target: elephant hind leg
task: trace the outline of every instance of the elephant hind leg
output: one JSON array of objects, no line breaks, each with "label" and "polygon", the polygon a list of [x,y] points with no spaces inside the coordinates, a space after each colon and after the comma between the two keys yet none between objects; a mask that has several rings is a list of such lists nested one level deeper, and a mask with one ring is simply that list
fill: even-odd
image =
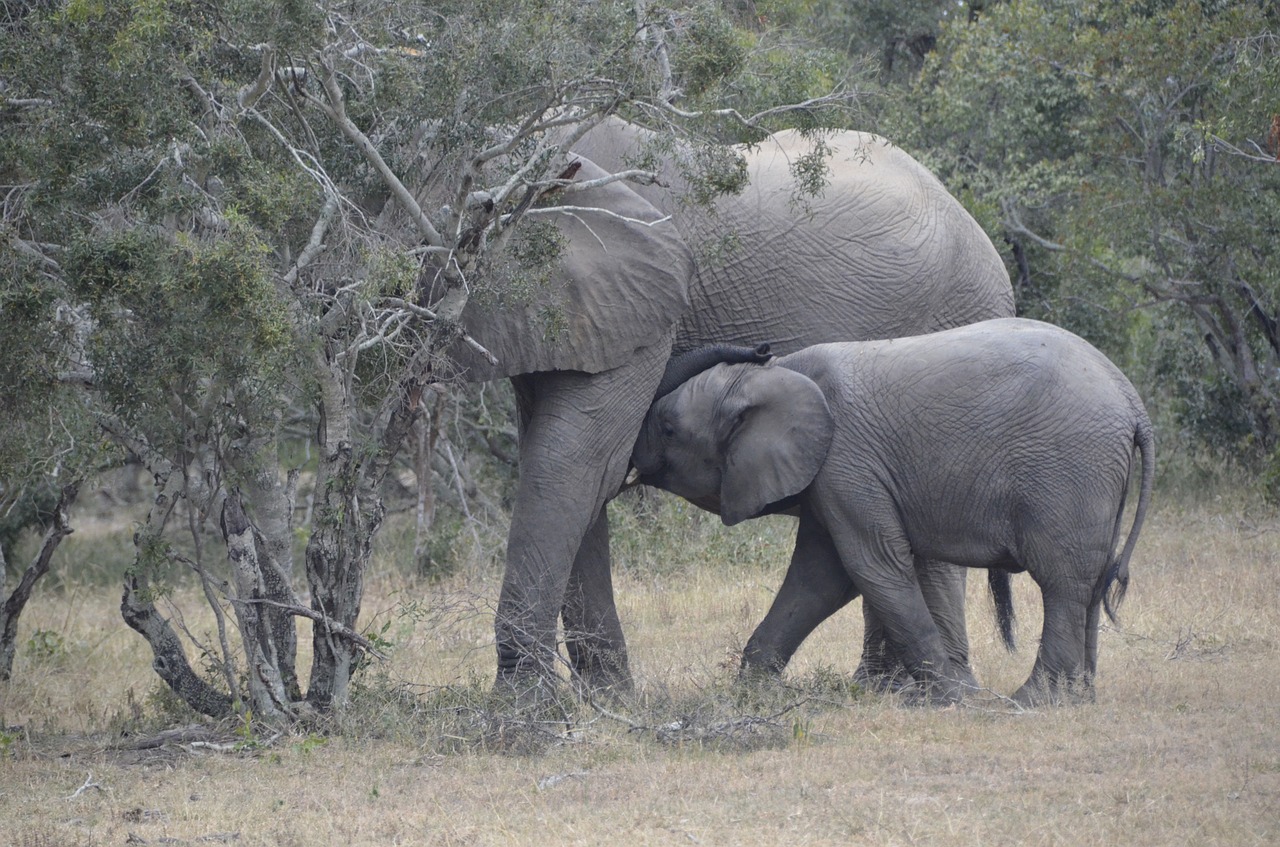
[{"label": "elephant hind leg", "polygon": [[[1090,659],[1090,650],[1096,650],[1096,628],[1098,620],[1098,604],[1089,597],[1087,592],[1066,592],[1043,588],[1044,620],[1039,651],[1030,676],[1014,695],[1014,700],[1023,705],[1058,705],[1081,702],[1091,702],[1093,698],[1093,677],[1095,661]],[[1092,640],[1089,635],[1091,626],[1095,634]]]},{"label": "elephant hind leg", "polygon": [[562,611],[566,649],[576,684],[589,693],[604,692],[614,695],[628,695],[633,689],[625,641],[615,602],[611,576],[610,539],[606,506],[601,511],[584,538],[574,562]]}]

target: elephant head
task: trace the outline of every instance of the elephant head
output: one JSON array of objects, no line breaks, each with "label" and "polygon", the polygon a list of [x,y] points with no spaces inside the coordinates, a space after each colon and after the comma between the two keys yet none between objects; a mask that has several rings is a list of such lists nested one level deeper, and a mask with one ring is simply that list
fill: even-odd
[{"label": "elephant head", "polygon": [[661,487],[720,514],[724,524],[730,526],[759,515],[808,487],[824,462],[833,435],[833,419],[822,391],[810,378],[773,364],[718,364],[687,381],[651,406],[632,457],[641,482]]}]

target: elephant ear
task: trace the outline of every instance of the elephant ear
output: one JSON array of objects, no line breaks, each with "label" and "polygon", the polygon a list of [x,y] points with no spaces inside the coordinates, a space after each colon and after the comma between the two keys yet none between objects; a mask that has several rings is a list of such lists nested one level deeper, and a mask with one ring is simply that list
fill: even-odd
[{"label": "elephant ear", "polygon": [[[555,201],[573,209],[533,214],[521,226],[550,221],[562,236],[560,249],[543,281],[523,291],[473,294],[460,319],[466,332],[499,359],[494,366],[465,343],[457,342],[447,352],[465,379],[477,381],[547,370],[574,370],[596,373],[623,365],[638,349],[666,341],[669,331],[689,307],[688,286],[694,272],[693,257],[674,225],[623,181],[557,196]],[[581,183],[608,175],[586,158],[574,158],[582,163],[574,178]]]},{"label": "elephant ear", "polygon": [[717,417],[724,467],[721,480],[720,510],[723,523],[728,527],[763,513],[770,505],[803,491],[813,480],[825,460],[833,436],[834,420],[825,398],[817,384],[804,375],[777,365],[736,365],[743,373],[726,395],[723,415]]}]

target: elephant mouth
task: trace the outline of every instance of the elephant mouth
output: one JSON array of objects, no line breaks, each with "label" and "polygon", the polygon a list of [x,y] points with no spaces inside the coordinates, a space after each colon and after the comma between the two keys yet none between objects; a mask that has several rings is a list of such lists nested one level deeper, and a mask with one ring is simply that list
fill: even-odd
[{"label": "elephant mouth", "polygon": [[624,480],[623,489],[628,489],[638,485],[645,485],[667,491],[706,511],[719,515],[721,508],[720,500],[718,495],[694,495],[683,493],[672,486],[665,467],[660,467],[651,471],[644,471],[633,464],[630,468]]}]

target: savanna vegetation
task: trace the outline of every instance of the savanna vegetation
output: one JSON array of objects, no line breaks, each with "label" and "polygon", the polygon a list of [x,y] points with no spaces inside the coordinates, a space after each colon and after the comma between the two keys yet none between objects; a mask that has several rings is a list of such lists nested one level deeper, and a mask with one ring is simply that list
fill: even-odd
[{"label": "savanna vegetation", "polygon": [[[44,845],[213,840],[241,843],[598,843],[623,831],[636,843],[1273,843],[1280,835],[1280,614],[1275,605],[1280,454],[1280,9],[1265,0],[680,3],[472,2],[243,3],[148,0],[5,1],[0,17],[0,672],[0,830],[8,843]],[[508,387],[454,385],[442,360],[468,298],[519,295],[559,247],[524,211],[560,187],[538,139],[579,130],[610,113],[636,120],[703,149],[694,177],[708,196],[735,189],[738,172],[713,146],[788,126],[875,129],[931,166],[983,225],[1007,261],[1021,313],[1072,328],[1112,357],[1141,391],[1157,424],[1159,508],[1137,551],[1121,627],[1103,631],[1096,706],[1022,713],[1002,699],[1026,675],[1038,626],[1033,583],[1018,581],[1022,652],[999,650],[979,578],[969,588],[975,669],[992,692],[948,712],[916,710],[851,687],[861,615],[846,609],[806,644],[780,690],[745,695],[731,685],[737,651],[765,611],[789,554],[791,524],[774,518],[729,530],[654,492],[626,494],[614,530],[618,593],[641,697],[627,709],[567,697],[542,716],[513,718],[488,702],[496,599],[516,451]],[[447,202],[426,209],[415,200],[429,182]],[[415,295],[427,279],[445,293],[427,308]],[[820,162],[799,174],[821,191]]]}]

